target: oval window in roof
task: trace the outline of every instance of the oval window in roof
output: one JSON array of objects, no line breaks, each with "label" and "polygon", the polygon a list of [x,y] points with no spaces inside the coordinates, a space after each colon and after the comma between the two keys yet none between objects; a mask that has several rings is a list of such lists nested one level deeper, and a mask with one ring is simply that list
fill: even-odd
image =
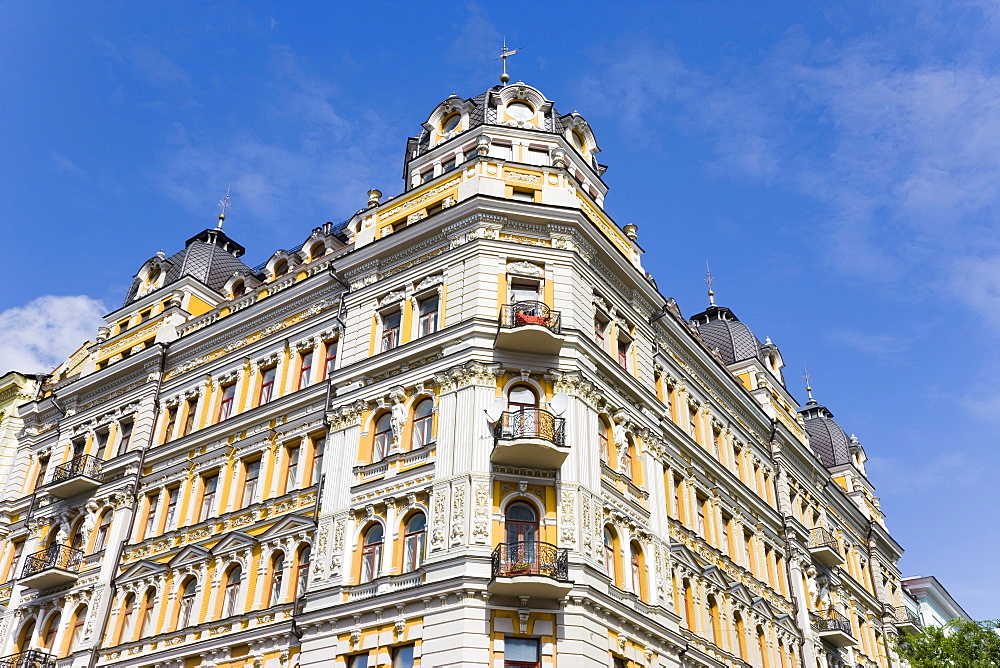
[{"label": "oval window in roof", "polygon": [[535,114],[534,109],[527,103],[520,101],[515,101],[507,104],[506,109],[508,115],[513,118],[520,121],[526,121],[532,119]]},{"label": "oval window in roof", "polygon": [[442,133],[447,133],[456,129],[461,121],[461,114],[456,112],[451,114],[443,119],[441,126]]}]

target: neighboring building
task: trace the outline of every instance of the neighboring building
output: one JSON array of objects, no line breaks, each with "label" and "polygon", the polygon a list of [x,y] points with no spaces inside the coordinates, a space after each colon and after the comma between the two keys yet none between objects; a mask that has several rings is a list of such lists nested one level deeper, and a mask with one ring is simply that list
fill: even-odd
[{"label": "neighboring building", "polygon": [[972,621],[971,618],[934,576],[913,576],[902,578],[901,583],[904,592],[908,595],[903,599],[911,618],[915,612],[921,628],[929,626],[942,626],[951,620],[958,619]]},{"label": "neighboring building", "polygon": [[434,109],[405,150],[405,192],[385,201],[372,189],[366,207],[343,224],[318,226],[293,250],[277,252],[257,268],[242,263],[243,248],[219,228],[202,231],[170,258],[158,253],[141,267],[122,307],[112,313],[75,373],[60,374],[20,411],[25,425],[15,466],[24,481],[20,496],[4,501],[7,529],[0,564],[7,576],[0,639],[5,654],[66,666],[216,667],[361,666],[629,666],[888,667],[901,596],[895,544],[864,470],[864,450],[812,399],[801,409],[784,384],[779,350],[761,342],[730,310],[713,305],[686,321],[642,266],[636,225],[619,226],[602,210],[606,188],[593,129],[578,113],[562,115],[539,91],[518,81],[467,99],[452,95]]}]

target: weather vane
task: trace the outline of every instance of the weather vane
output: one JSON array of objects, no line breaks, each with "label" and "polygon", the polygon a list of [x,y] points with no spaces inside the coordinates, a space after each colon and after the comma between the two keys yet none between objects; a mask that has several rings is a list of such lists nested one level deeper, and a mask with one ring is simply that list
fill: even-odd
[{"label": "weather vane", "polygon": [[501,77],[500,76],[501,83],[506,84],[510,78],[506,71],[506,62],[507,58],[518,53],[520,48],[509,50],[506,45],[505,38],[504,40],[500,57],[503,63],[503,71]]},{"label": "weather vane", "polygon": [[217,224],[217,229],[221,230],[225,219],[226,212],[231,205],[230,200],[230,191],[231,185],[227,188],[227,192],[225,196],[219,203],[220,212],[218,226]]},{"label": "weather vane", "polygon": [[711,273],[708,261],[706,261],[706,277],[705,281],[708,287],[708,294],[710,302],[710,306],[715,306],[714,297],[714,293],[713,289],[714,279]]},{"label": "weather vane", "polygon": [[806,385],[806,389],[808,398],[811,402],[813,399],[812,394],[811,381],[810,383],[811,376],[808,371],[805,365],[803,365],[803,377],[805,381]]}]

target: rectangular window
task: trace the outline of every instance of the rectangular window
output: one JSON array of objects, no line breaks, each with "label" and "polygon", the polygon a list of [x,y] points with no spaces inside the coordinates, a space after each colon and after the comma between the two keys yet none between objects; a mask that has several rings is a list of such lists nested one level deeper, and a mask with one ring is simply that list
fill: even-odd
[{"label": "rectangular window", "polygon": [[166,512],[165,531],[171,531],[177,527],[177,520],[176,516],[179,497],[179,487],[174,487],[167,490],[168,499],[167,502]]},{"label": "rectangular window", "polygon": [[206,476],[202,479],[202,495],[200,513],[198,521],[204,520],[211,516],[214,506],[218,483],[218,474],[214,474]]},{"label": "rectangular window", "polygon": [[128,449],[131,439],[133,427],[133,422],[129,421],[125,421],[120,423],[119,429],[120,433],[117,454],[121,455],[128,451]]},{"label": "rectangular window", "polygon": [[107,448],[109,437],[109,431],[103,430],[95,433],[96,448],[95,455],[98,460],[105,460],[107,453]]},{"label": "rectangular window", "polygon": [[393,648],[392,653],[392,668],[413,668],[414,664],[414,645],[410,644]]},{"label": "rectangular window", "polygon": [[232,414],[234,405],[236,385],[233,383],[222,387],[222,397],[220,405],[218,421],[222,421],[228,419]]},{"label": "rectangular window", "polygon": [[24,540],[12,542],[13,548],[13,552],[11,560],[8,565],[6,575],[4,581],[7,582],[14,579],[18,563],[24,547]]},{"label": "rectangular window", "polygon": [[300,448],[296,445],[288,447],[286,451],[287,462],[284,493],[297,488]]},{"label": "rectangular window", "polygon": [[38,469],[35,482],[34,489],[38,489],[44,484],[49,460],[47,457],[41,458],[40,456],[38,463]]},{"label": "rectangular window", "polygon": [[534,192],[529,190],[513,189],[512,192],[512,199],[517,201],[528,202],[534,202]]},{"label": "rectangular window", "polygon": [[182,435],[186,436],[192,432],[194,428],[198,402],[197,398],[186,400],[185,407],[185,418],[182,430]]},{"label": "rectangular window", "polygon": [[300,354],[299,364],[298,389],[301,389],[309,385],[310,381],[313,361],[313,351],[311,350]]},{"label": "rectangular window", "polygon": [[696,438],[697,432],[696,426],[697,414],[697,408],[689,408],[689,417],[688,428],[689,434],[692,438]]},{"label": "rectangular window", "polygon": [[623,369],[628,370],[629,368],[629,361],[630,341],[619,339],[617,346],[617,359],[619,364]]},{"label": "rectangular window", "polygon": [[697,499],[697,525],[696,529],[698,534],[703,537],[707,538],[706,527],[707,529],[706,518],[708,511],[708,502],[704,497],[698,496]]},{"label": "rectangular window", "polygon": [[419,313],[419,317],[418,336],[424,336],[436,332],[438,327],[439,294],[433,294],[433,295],[419,301],[418,305]]},{"label": "rectangular window", "polygon": [[489,146],[488,155],[491,157],[498,158],[504,160],[512,160],[512,146],[494,142]]},{"label": "rectangular window", "polygon": [[80,438],[72,441],[72,459],[76,460],[83,456],[85,452],[86,442],[84,438]]},{"label": "rectangular window", "polygon": [[347,668],[368,668],[368,653],[364,654],[361,654],[348,657],[347,664]]},{"label": "rectangular window", "polygon": [[151,312],[150,310],[147,310],[140,313],[140,323],[144,323],[145,322],[150,318]]},{"label": "rectangular window", "polygon": [[311,484],[315,484],[319,482],[323,467],[323,460],[325,452],[325,438],[318,438],[313,441],[313,460],[311,480]]},{"label": "rectangular window", "polygon": [[401,320],[401,314],[398,310],[382,315],[382,327],[381,350],[384,352],[392,349],[398,346],[400,342],[399,336]]},{"label": "rectangular window", "polygon": [[529,147],[526,156],[526,163],[534,165],[545,166],[549,164],[549,155],[547,149]]},{"label": "rectangular window", "polygon": [[261,460],[258,459],[253,461],[244,463],[244,483],[242,505],[244,507],[251,505],[255,500],[257,488],[259,480]]},{"label": "rectangular window", "polygon": [[430,181],[434,178],[434,173],[433,169],[428,169],[420,174],[420,180],[422,184],[428,183]]},{"label": "rectangular window", "polygon": [[325,343],[325,357],[324,362],[325,378],[329,378],[334,372],[336,367],[337,353],[339,341],[336,339]]},{"label": "rectangular window", "polygon": [[538,282],[515,280],[511,282],[511,302],[515,303],[533,301],[540,301],[540,286]]},{"label": "rectangular window", "polygon": [[454,170],[456,167],[456,161],[454,158],[446,162],[442,163],[442,169],[443,173],[447,173]]},{"label": "rectangular window", "polygon": [[159,498],[158,494],[152,494],[147,497],[147,511],[143,539],[148,538],[156,534],[156,520]]},{"label": "rectangular window", "polygon": [[539,640],[535,638],[520,638],[507,636],[505,639],[504,646],[504,668],[540,668],[539,653]]},{"label": "rectangular window", "polygon": [[261,371],[261,383],[258,401],[258,405],[262,405],[267,403],[272,400],[274,386],[276,375],[276,367],[271,367]]},{"label": "rectangular window", "polygon": [[602,350],[606,348],[606,334],[609,323],[609,321],[601,317],[596,317],[594,323],[594,338],[595,342]]}]

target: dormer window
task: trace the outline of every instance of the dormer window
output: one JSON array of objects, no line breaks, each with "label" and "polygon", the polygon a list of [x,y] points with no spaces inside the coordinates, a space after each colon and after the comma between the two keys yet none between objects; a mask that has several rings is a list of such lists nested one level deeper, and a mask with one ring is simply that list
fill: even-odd
[{"label": "dormer window", "polygon": [[289,265],[287,259],[282,259],[275,263],[273,272],[275,278],[279,277],[287,273],[289,269]]},{"label": "dormer window", "polygon": [[532,119],[535,115],[535,111],[528,103],[521,101],[515,101],[507,104],[506,109],[508,115],[515,120],[524,122]]},{"label": "dormer window", "polygon": [[441,123],[441,133],[444,134],[451,132],[457,129],[461,121],[461,113],[455,112],[450,114],[443,119]]},{"label": "dormer window", "polygon": [[233,284],[232,289],[232,298],[237,298],[241,297],[245,294],[246,290],[245,282],[241,280]]}]

